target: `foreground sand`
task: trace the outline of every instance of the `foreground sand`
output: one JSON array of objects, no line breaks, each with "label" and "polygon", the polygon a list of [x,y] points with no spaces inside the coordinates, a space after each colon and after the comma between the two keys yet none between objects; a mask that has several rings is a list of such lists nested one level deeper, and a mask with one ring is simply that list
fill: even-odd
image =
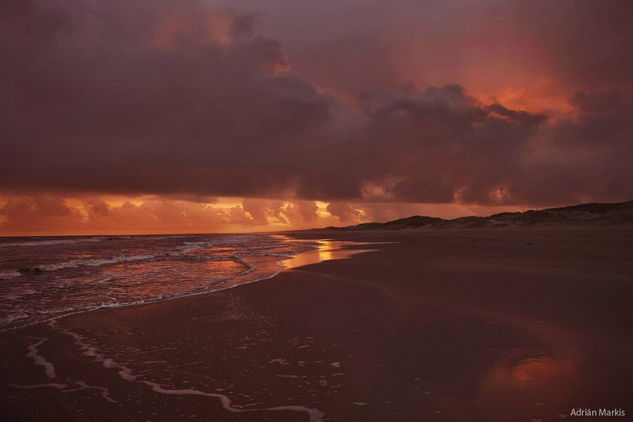
[{"label": "foreground sand", "polygon": [[[2,383],[0,406],[1,420],[242,421],[465,421],[548,421],[568,418],[571,408],[618,408],[626,411],[628,420],[633,414],[633,335],[633,229],[569,229],[476,230],[472,229],[383,232],[297,233],[299,237],[398,242],[375,245],[377,251],[285,271],[273,279],[215,293],[142,306],[92,312],[59,320],[53,326],[40,325],[1,334],[0,353]],[[233,403],[224,402],[213,393],[227,396]]]}]

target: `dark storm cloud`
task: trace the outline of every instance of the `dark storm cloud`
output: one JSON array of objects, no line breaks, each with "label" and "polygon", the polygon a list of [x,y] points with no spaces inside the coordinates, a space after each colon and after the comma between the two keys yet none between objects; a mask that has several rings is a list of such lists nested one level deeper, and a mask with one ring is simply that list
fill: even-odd
[{"label": "dark storm cloud", "polygon": [[5,131],[2,178],[5,187],[37,187],[53,176],[52,186],[65,189],[131,191],[216,191],[220,194],[229,194],[236,190],[262,192],[286,183],[285,171],[270,173],[268,161],[278,161],[275,155],[295,147],[294,140],[329,118],[330,100],[320,95],[306,82],[290,76],[275,77],[275,72],[287,64],[280,42],[249,35],[250,19],[238,16],[226,34],[212,33],[227,17],[212,14],[198,2],[179,3],[173,8],[168,1],[140,11],[137,2],[109,2],[93,5],[75,0],[62,9],[49,9],[47,5],[31,3],[12,12],[3,24],[2,51],[5,58],[1,76],[4,86],[2,125]]},{"label": "dark storm cloud", "polygon": [[372,190],[385,191],[377,194],[377,200],[381,197],[418,202],[449,202],[454,199],[476,202],[504,201],[510,198],[490,198],[490,193],[516,180],[521,169],[524,155],[545,121],[545,116],[513,111],[498,105],[486,107],[467,95],[461,86],[448,85],[441,88],[432,87],[419,92],[409,88],[406,93],[392,92],[366,93],[360,97],[360,105],[367,117],[366,124],[353,149],[367,151],[372,160],[356,162],[355,170],[359,180],[365,181],[366,194]]},{"label": "dark storm cloud", "polygon": [[[0,161],[0,189],[7,191],[58,191],[284,198],[296,196],[304,199],[381,201],[505,203],[563,203],[580,199],[617,200],[633,196],[633,184],[627,167],[632,157],[631,107],[620,91],[580,92],[569,100],[578,113],[573,117],[556,121],[543,114],[511,109],[500,104],[483,105],[458,84],[420,89],[410,84],[401,90],[372,88],[361,94],[350,109],[287,70],[289,61],[280,42],[260,36],[256,30],[257,14],[235,14],[209,9],[203,2],[133,1],[88,2],[68,0],[58,3],[19,1],[3,3],[0,44],[3,65],[0,69],[2,146]],[[333,206],[337,214],[352,212],[348,208]]]},{"label": "dark storm cloud", "polygon": [[397,88],[411,79],[422,85],[462,82],[472,89],[483,90],[520,85],[537,85],[544,80],[573,89],[602,90],[617,86],[633,96],[633,34],[630,23],[633,19],[633,1],[577,0],[532,0],[526,1],[488,0],[347,0],[320,2],[289,0],[215,0],[240,7],[257,7],[264,11],[263,31],[283,41],[292,60],[293,70],[317,84],[355,95],[362,90],[382,87]]},{"label": "dark storm cloud", "polygon": [[536,145],[532,154],[526,158],[527,164],[523,182],[514,189],[519,197],[538,198],[545,203],[554,203],[561,197],[561,192],[575,192],[572,198],[586,201],[593,200],[625,199],[633,197],[633,174],[630,170],[630,164],[633,159],[633,104],[626,102],[617,90],[590,93],[582,92],[577,93],[569,100],[577,109],[577,118],[563,120],[542,133],[542,138],[537,145],[542,145],[540,150]]},{"label": "dark storm cloud", "polygon": [[[442,88],[431,88],[414,95],[401,95],[376,103],[368,99],[370,120],[366,128],[365,149],[370,144],[379,165],[373,168],[371,175],[365,174],[362,180],[387,180],[388,192],[395,198],[418,202],[444,202],[453,199],[477,203],[522,203],[543,204],[585,200],[624,199],[633,196],[633,178],[627,168],[633,157],[633,107],[616,91],[592,93],[579,92],[569,100],[576,109],[574,116],[549,122],[546,115],[510,110],[498,104],[483,106],[467,96],[459,86],[446,86]],[[367,169],[367,163],[359,167]]]}]

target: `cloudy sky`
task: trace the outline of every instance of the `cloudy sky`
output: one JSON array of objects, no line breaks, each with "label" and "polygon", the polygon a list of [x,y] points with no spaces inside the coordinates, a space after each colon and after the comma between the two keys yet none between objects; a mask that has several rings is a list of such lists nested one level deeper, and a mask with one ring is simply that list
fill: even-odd
[{"label": "cloudy sky", "polygon": [[633,3],[623,0],[443,0],[320,0],[191,0],[5,0],[0,7],[0,235],[110,233],[240,232],[350,224],[420,214],[448,217],[595,201],[625,201],[633,197]]}]

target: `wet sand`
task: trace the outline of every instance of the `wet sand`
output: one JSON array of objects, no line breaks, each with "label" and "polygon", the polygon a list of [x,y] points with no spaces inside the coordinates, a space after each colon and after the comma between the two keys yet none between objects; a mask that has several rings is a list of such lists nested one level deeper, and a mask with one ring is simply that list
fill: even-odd
[{"label": "wet sand", "polygon": [[444,230],[381,232],[296,232],[300,238],[331,238],[369,242],[396,242],[351,247],[377,251],[290,269],[273,278],[223,291],[141,306],[97,311],[0,334],[1,408],[2,420],[124,421],[177,421],[186,420],[243,421],[548,421],[568,419],[572,408],[623,409],[628,416],[609,420],[626,420],[633,415],[633,307],[633,229],[526,229]]}]

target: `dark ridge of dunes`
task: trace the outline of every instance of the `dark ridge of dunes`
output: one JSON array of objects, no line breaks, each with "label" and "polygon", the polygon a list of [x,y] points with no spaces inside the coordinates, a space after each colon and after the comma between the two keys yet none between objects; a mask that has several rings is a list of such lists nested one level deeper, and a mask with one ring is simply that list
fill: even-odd
[{"label": "dark ridge of dunes", "polygon": [[344,227],[327,227],[328,230],[360,231],[365,230],[393,230],[423,228],[491,228],[516,227],[595,226],[633,225],[633,201],[618,203],[591,203],[538,210],[530,210],[523,212],[506,212],[484,217],[469,216],[448,220],[434,217],[422,216],[413,216],[383,223],[373,222]]}]

